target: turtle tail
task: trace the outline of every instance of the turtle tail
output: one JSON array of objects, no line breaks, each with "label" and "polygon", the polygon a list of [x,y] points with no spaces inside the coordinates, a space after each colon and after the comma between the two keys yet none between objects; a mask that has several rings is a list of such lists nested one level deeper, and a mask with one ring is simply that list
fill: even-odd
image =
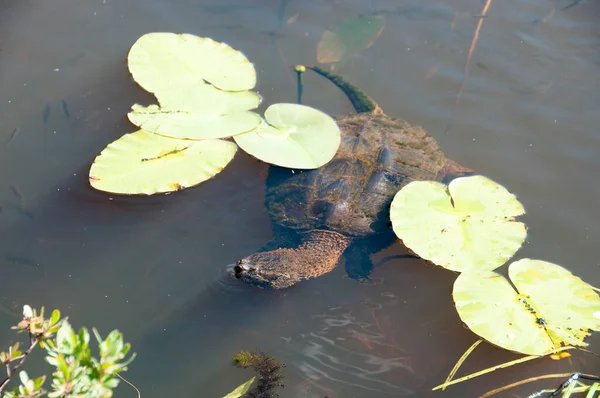
[{"label": "turtle tail", "polygon": [[302,73],[305,69],[309,69],[322,76],[328,79],[344,92],[355,109],[357,113],[364,113],[383,114],[382,110],[376,102],[369,96],[356,86],[352,84],[339,75],[327,71],[317,66],[307,66],[299,65],[294,68],[298,73]]}]

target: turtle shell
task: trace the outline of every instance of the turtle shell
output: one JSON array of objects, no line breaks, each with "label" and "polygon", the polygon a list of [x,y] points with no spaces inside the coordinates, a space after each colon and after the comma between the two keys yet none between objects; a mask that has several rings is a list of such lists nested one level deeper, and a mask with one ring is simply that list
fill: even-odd
[{"label": "turtle shell", "polygon": [[267,182],[266,205],[271,220],[278,225],[296,230],[328,229],[350,236],[363,236],[383,230],[389,221],[389,206],[393,197],[401,187],[415,180],[439,180],[447,160],[435,139],[427,134],[423,128],[408,123],[402,119],[370,113],[360,113],[337,118],[341,133],[341,144],[334,158],[320,169],[300,171],[271,166]]}]

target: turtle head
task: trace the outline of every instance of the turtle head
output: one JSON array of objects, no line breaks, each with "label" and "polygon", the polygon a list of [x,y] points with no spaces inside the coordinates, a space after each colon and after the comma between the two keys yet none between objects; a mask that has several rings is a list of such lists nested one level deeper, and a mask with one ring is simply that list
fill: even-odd
[{"label": "turtle head", "polygon": [[278,249],[272,251],[262,252],[251,255],[239,260],[233,270],[235,277],[245,283],[264,289],[281,289],[289,287],[299,282],[303,279],[290,265],[297,261],[294,257],[294,251],[289,249]]},{"label": "turtle head", "polygon": [[314,278],[329,272],[335,268],[342,253],[350,243],[351,239],[337,232],[321,230],[311,230],[303,234],[301,242],[296,248],[279,248],[274,250],[261,252],[254,254],[239,260],[233,270],[235,277],[246,283],[265,289],[284,289],[304,280]]}]

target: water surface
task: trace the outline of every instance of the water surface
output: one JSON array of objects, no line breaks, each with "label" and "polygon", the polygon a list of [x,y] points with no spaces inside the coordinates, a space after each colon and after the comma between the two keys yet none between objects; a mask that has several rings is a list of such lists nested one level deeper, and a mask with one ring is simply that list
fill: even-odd
[{"label": "water surface", "polygon": [[[220,397],[251,375],[231,368],[230,357],[240,349],[260,348],[287,364],[284,397],[338,397],[443,396],[429,390],[443,381],[458,357],[477,339],[456,316],[450,296],[454,275],[416,259],[386,258],[406,252],[399,242],[371,257],[378,264],[369,283],[363,285],[346,277],[343,264],[330,274],[281,292],[262,292],[224,278],[224,266],[260,248],[273,234],[264,206],[265,166],[241,152],[219,176],[195,188],[167,196],[117,199],[91,190],[86,184],[89,165],[106,144],[135,129],[124,117],[132,103],[150,104],[153,98],[137,87],[128,74],[125,59],[129,47],[142,34],[153,31],[185,32],[215,38],[243,51],[255,63],[265,104],[295,101],[295,76],[289,65],[316,62],[316,47],[325,30],[342,20],[368,14],[384,15],[387,24],[377,42],[342,65],[340,72],[375,98],[385,111],[425,127],[438,140],[449,157],[488,176],[515,192],[527,209],[528,241],[516,256],[545,259],[565,266],[593,285],[600,285],[598,253],[600,146],[600,19],[598,2],[584,1],[565,9],[571,2],[534,0],[492,3],[479,37],[459,103],[456,98],[464,77],[465,60],[483,4],[470,1],[362,1],[182,1],[100,0],[39,2],[15,0],[0,4],[0,231],[0,269],[2,273],[0,341],[9,342],[22,303],[63,309],[75,325],[96,325],[102,333],[119,327],[139,355],[127,375],[142,391],[143,396]],[[600,361],[577,353],[568,361],[539,360],[465,383],[447,391],[446,396],[475,396],[505,384],[539,374],[577,371],[599,373]],[[320,77],[306,74],[305,103],[337,116],[353,111],[344,96]],[[461,372],[472,372],[516,357],[493,347],[481,346]],[[558,383],[552,381],[517,389],[521,396]],[[47,368],[32,360],[32,375]],[[125,385],[116,395],[135,396]],[[591,348],[597,352],[600,339],[594,337]]]}]

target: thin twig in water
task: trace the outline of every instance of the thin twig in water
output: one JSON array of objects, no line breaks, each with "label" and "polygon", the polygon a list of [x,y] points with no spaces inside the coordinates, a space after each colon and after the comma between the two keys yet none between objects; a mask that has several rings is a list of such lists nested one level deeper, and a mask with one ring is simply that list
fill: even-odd
[{"label": "thin twig in water", "polygon": [[472,42],[471,43],[467,57],[464,69],[464,76],[457,94],[456,103],[458,105],[465,84],[468,77],[469,71],[470,62],[476,46],[479,36],[480,31],[482,27],[483,22],[487,14],[487,12],[491,4],[491,0],[487,0],[482,11],[481,15],[479,16],[477,25]]}]

